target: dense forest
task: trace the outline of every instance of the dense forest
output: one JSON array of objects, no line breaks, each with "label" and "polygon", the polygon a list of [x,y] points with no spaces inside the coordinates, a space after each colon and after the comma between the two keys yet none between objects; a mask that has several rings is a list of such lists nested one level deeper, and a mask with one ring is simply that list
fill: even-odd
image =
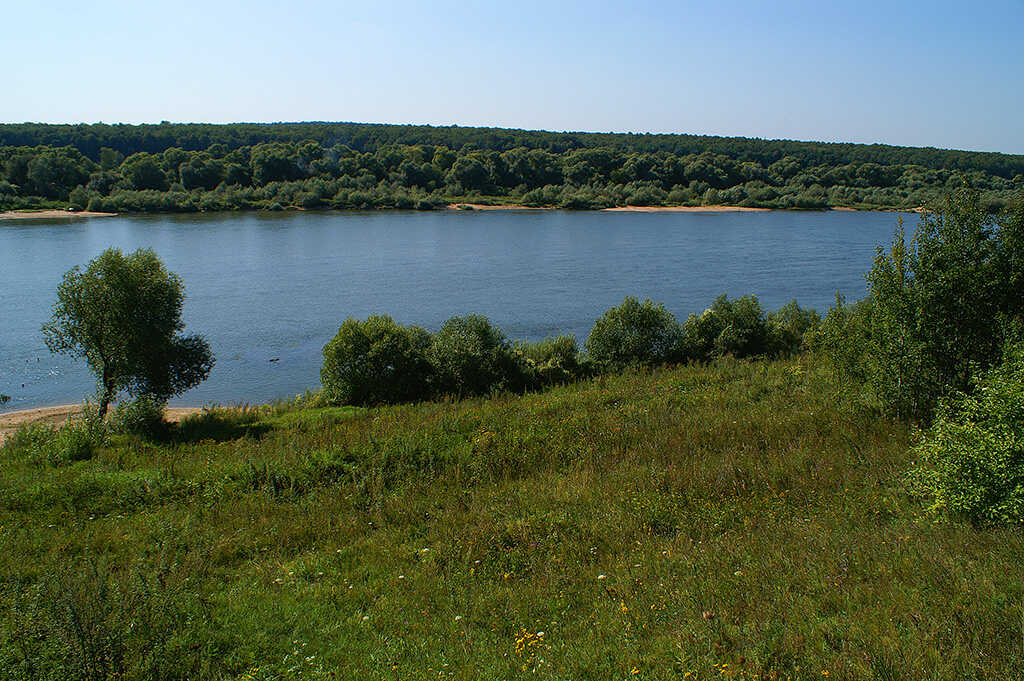
[{"label": "dense forest", "polygon": [[916,208],[964,185],[977,189],[989,210],[1000,210],[1024,184],[1024,156],[923,148],[665,134],[561,133],[504,129],[332,123],[249,124],[162,124],[156,125],[0,125],[0,210],[50,207],[127,212],[194,211],[301,208],[437,208],[453,202],[500,202],[579,209],[632,205],[729,205],[788,209],[855,208]]}]

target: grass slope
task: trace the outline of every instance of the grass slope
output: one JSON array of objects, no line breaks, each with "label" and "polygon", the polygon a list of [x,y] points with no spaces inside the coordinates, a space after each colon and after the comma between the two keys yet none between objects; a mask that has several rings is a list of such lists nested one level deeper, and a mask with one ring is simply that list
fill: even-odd
[{"label": "grass slope", "polygon": [[846,406],[829,373],[806,358],[799,363],[722,361],[713,365],[609,377],[532,395],[365,410],[278,408],[208,414],[186,422],[174,446],[118,438],[92,460],[54,468],[7,447],[0,464],[0,679],[76,677],[287,679],[485,679],[533,677],[555,679],[1004,679],[1021,677],[1024,538],[1019,531],[977,529],[920,518],[921,506],[902,490],[910,435],[906,429]]}]

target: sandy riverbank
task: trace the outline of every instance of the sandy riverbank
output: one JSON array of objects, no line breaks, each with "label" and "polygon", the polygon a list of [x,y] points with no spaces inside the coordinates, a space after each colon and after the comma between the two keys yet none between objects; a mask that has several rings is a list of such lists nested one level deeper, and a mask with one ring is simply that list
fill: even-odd
[{"label": "sandy riverbank", "polygon": [[457,203],[448,204],[447,208],[450,210],[466,210],[468,209],[482,211],[507,210],[550,210],[550,208],[512,204],[503,204],[493,205],[461,202]]},{"label": "sandy riverbank", "polygon": [[104,217],[116,216],[117,213],[98,212],[90,211],[75,211],[55,210],[40,210],[12,211],[0,212],[0,219],[11,219],[15,220],[20,219],[42,219],[65,218]]},{"label": "sandy riverbank", "polygon": [[[705,206],[627,206],[598,209],[605,212],[672,213],[707,213],[730,212],[762,212],[777,211],[786,209],[719,205],[707,205]],[[460,202],[448,204],[447,209],[452,210],[465,210],[469,209],[481,211],[520,210],[559,210],[554,207],[544,207],[528,206],[517,204],[504,204],[492,205]],[[857,212],[859,209],[848,207],[833,207],[825,210]],[[922,209],[915,209],[918,213]]]},{"label": "sandy riverbank", "polygon": [[610,212],[673,212],[696,213],[723,212],[767,212],[774,209],[764,208],[718,205],[707,205],[705,206],[631,206],[607,208],[602,210]]},{"label": "sandy riverbank", "polygon": [[[82,411],[82,405],[59,405],[61,406],[45,407],[0,413],[0,444],[20,426],[26,424],[41,424],[58,425],[63,423],[69,418],[77,417]],[[197,407],[170,407],[166,409],[166,418],[172,422],[177,422],[188,415],[202,411]]]}]

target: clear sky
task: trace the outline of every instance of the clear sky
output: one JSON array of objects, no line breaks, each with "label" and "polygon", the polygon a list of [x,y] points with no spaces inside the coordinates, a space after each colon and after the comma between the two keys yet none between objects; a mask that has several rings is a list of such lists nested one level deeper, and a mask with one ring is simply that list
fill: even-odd
[{"label": "clear sky", "polygon": [[1024,0],[844,2],[707,1],[635,0],[631,2],[518,0],[514,2],[273,0],[146,2],[135,0],[4,2],[0,62],[0,122],[213,122],[310,120],[475,125],[555,130],[676,132],[815,140],[869,142],[1024,153]]}]

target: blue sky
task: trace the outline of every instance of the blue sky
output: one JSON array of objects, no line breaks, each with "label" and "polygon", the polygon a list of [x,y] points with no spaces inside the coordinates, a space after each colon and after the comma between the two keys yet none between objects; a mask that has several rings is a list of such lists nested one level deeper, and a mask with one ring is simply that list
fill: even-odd
[{"label": "blue sky", "polygon": [[0,92],[0,122],[206,122],[315,120],[475,125],[557,130],[680,132],[755,137],[886,143],[1024,153],[1024,0],[964,2],[665,2],[465,2],[331,2],[323,0],[146,3],[117,0],[53,1],[5,6],[0,58],[6,70]]}]

